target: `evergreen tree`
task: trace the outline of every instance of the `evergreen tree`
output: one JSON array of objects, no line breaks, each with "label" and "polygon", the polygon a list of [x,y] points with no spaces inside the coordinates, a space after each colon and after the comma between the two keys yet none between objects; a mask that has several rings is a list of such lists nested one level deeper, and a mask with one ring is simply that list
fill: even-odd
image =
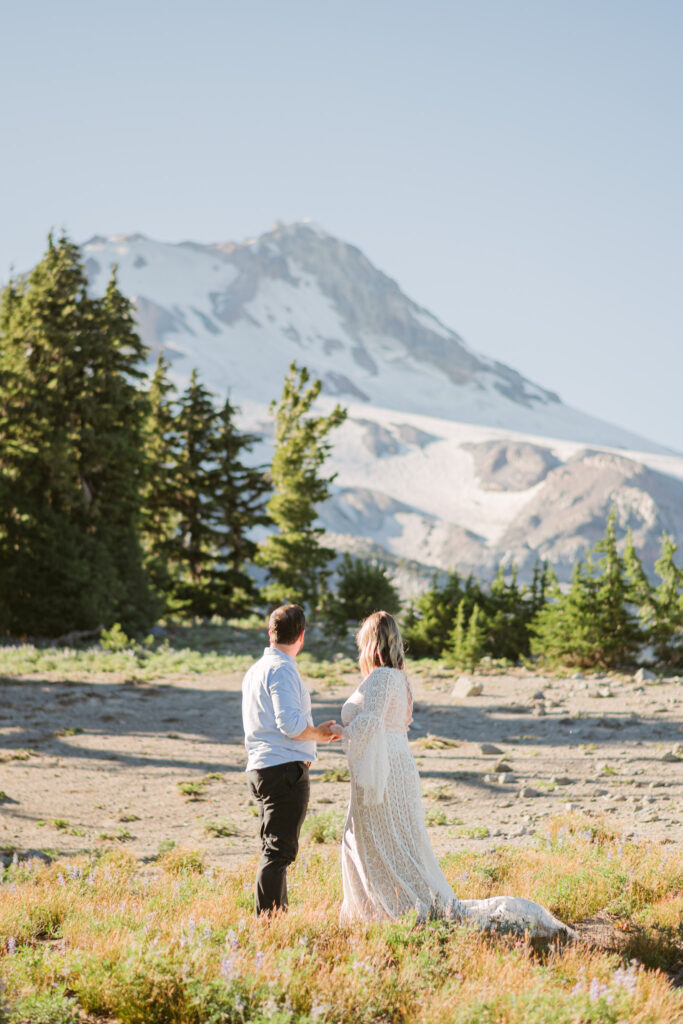
[{"label": "evergreen tree", "polygon": [[527,589],[518,585],[516,568],[513,564],[510,571],[510,578],[506,580],[504,568],[500,566],[492,584],[488,607],[481,609],[482,626],[487,630],[487,651],[493,658],[504,658],[514,662],[529,652],[529,638],[528,625],[533,613],[532,601],[527,599]]},{"label": "evergreen tree", "polygon": [[485,653],[487,641],[486,629],[480,607],[475,604],[470,615],[464,641],[464,665],[471,670],[475,668]]},{"label": "evergreen tree", "polygon": [[336,553],[319,542],[324,530],[315,525],[318,505],[329,497],[330,485],[334,478],[321,476],[321,471],[332,447],[327,436],[346,419],[346,411],[337,405],[330,415],[310,416],[310,411],[321,390],[321,383],[318,379],[309,384],[309,371],[292,362],[279,402],[270,404],[275,423],[275,449],[271,469],[274,493],[267,505],[268,516],[279,530],[260,543],[256,558],[257,564],[267,568],[272,581],[263,591],[265,599],[273,603],[288,601],[306,604],[313,612],[317,609],[329,572],[328,565]]},{"label": "evergreen tree", "polygon": [[614,513],[610,513],[604,537],[596,544],[595,551],[601,554],[600,573],[597,577],[591,551],[584,562],[575,564],[570,591],[563,593],[555,580],[551,587],[551,602],[538,612],[531,626],[532,633],[531,650],[548,663],[591,668],[619,668],[633,663],[643,637],[629,608],[629,589],[624,561],[618,553]]},{"label": "evergreen tree", "polygon": [[591,667],[596,664],[597,585],[592,557],[588,551],[586,562],[577,562],[574,567],[570,589],[566,592],[562,591],[553,572],[549,588],[550,600],[537,614],[531,624],[531,652],[550,665],[561,664],[580,667]]},{"label": "evergreen tree", "polygon": [[374,611],[383,610],[395,615],[400,610],[400,598],[396,587],[389,577],[386,565],[380,562],[361,559],[345,554],[337,571],[337,581],[335,593],[330,595],[325,604],[325,617],[334,629],[344,630],[349,622],[359,623]]},{"label": "evergreen tree", "polygon": [[172,489],[169,500],[175,519],[175,532],[165,545],[171,577],[171,608],[193,616],[210,617],[214,611],[212,590],[217,552],[221,539],[217,524],[215,496],[216,475],[215,460],[215,424],[217,417],[211,394],[200,381],[195,368],[187,387],[179,396],[173,422],[174,451],[171,472]]},{"label": "evergreen tree", "polygon": [[466,634],[465,611],[465,600],[463,597],[458,604],[455,621],[449,638],[450,644],[447,660],[452,664],[459,666],[465,665],[466,659]]},{"label": "evergreen tree", "polygon": [[465,590],[461,578],[457,572],[450,572],[441,586],[437,574],[433,576],[431,588],[419,595],[415,602],[409,608],[404,618],[402,629],[403,636],[407,649],[414,658],[428,657],[439,658],[444,650],[449,648],[451,635],[460,604],[464,601],[463,608],[472,606],[471,593],[465,601]]},{"label": "evergreen tree", "polygon": [[215,485],[213,499],[216,517],[218,556],[218,565],[213,569],[211,585],[212,602],[215,613],[227,617],[250,613],[258,599],[257,590],[246,566],[254,561],[258,544],[249,536],[254,527],[267,525],[270,521],[265,509],[265,497],[271,489],[270,478],[263,467],[249,467],[242,459],[260,439],[257,435],[238,432],[234,422],[238,411],[227,398],[218,414],[213,449]]},{"label": "evergreen tree", "polygon": [[169,366],[160,351],[148,391],[148,412],[144,428],[144,443],[147,459],[147,466],[141,526],[147,572],[156,592],[166,604],[170,593],[172,578],[169,561],[173,547],[173,541],[178,528],[179,514],[176,508],[175,468],[180,444],[175,427],[175,403],[177,399],[176,389],[168,376]]},{"label": "evergreen tree", "polygon": [[618,553],[616,533],[616,513],[611,509],[608,519],[604,536],[595,546],[595,551],[601,554],[600,564],[601,572],[597,590],[599,649],[599,663],[604,667],[622,667],[635,662],[643,637],[629,606],[629,587],[624,560]]},{"label": "evergreen tree", "polygon": [[645,619],[648,639],[652,646],[655,659],[658,664],[675,668],[683,667],[683,569],[676,565],[674,558],[678,546],[668,534],[662,533],[660,555],[655,565],[655,570],[661,581],[652,593],[650,601],[646,608]]},{"label": "evergreen tree", "polygon": [[46,254],[26,279],[9,282],[0,302],[0,583],[6,628],[16,634],[55,635],[74,628],[92,628],[118,620],[130,631],[144,627],[153,615],[153,605],[141,564],[138,532],[144,460],[141,432],[145,409],[137,384],[143,373],[144,349],[134,328],[130,305],[118,290],[113,276],[103,299],[89,298],[79,249],[64,236],[56,241],[50,235]]}]

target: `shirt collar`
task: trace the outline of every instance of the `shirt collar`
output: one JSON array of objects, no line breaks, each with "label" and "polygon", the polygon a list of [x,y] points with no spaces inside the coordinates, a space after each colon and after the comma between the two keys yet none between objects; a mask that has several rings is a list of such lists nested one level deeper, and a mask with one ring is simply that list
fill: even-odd
[{"label": "shirt collar", "polygon": [[264,649],[264,657],[278,657],[289,661],[296,666],[296,660],[290,655],[276,648],[270,646]]}]

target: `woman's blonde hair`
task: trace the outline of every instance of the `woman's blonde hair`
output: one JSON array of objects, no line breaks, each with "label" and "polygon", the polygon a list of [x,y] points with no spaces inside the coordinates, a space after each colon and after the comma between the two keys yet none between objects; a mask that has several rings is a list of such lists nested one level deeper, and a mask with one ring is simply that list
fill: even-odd
[{"label": "woman's blonde hair", "polygon": [[402,670],[404,666],[404,651],[402,638],[397,624],[392,615],[385,611],[379,611],[372,614],[363,621],[356,636],[356,642],[359,653],[359,664],[362,672],[367,675],[377,667],[386,666]]}]

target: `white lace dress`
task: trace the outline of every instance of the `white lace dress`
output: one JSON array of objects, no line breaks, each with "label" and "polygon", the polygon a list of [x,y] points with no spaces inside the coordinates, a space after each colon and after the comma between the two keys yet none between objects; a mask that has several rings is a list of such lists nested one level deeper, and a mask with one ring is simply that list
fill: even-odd
[{"label": "white lace dress", "polygon": [[408,743],[407,731],[412,715],[412,692],[404,671],[380,667],[367,676],[342,708],[343,744],[348,756],[351,782],[351,799],[341,847],[343,898],[340,919],[343,924],[356,919],[394,919],[413,908],[421,919],[431,914],[458,919],[470,919],[484,926],[496,925],[519,928],[542,937],[571,931],[548,911],[530,900],[505,896],[479,900],[458,900],[441,870],[432,849],[425,826],[419,775]]}]

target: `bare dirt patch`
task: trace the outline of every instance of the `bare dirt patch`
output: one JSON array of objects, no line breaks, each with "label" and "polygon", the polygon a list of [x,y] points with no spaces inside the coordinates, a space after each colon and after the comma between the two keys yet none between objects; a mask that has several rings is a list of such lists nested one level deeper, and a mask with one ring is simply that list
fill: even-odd
[{"label": "bare dirt patch", "polygon": [[[163,842],[204,846],[213,861],[227,864],[256,853],[257,822],[244,775],[240,673],[136,682],[102,676],[69,680],[29,677],[0,679],[0,844],[5,856],[45,850],[68,854],[120,844],[139,857],[153,857]],[[632,677],[555,678],[518,671],[505,675],[478,675],[482,693],[457,699],[452,693],[457,673],[423,668],[416,664],[412,676],[417,705],[410,736],[422,779],[431,837],[438,855],[474,844],[528,843],[550,815],[569,809],[610,816],[616,830],[666,843],[682,843],[683,829],[683,684],[679,681],[638,685]],[[321,748],[312,772],[311,815],[331,810],[346,812],[349,782],[344,780],[345,759],[339,744]],[[341,706],[358,681],[350,674],[339,681],[310,680],[316,721],[339,717]]]}]

